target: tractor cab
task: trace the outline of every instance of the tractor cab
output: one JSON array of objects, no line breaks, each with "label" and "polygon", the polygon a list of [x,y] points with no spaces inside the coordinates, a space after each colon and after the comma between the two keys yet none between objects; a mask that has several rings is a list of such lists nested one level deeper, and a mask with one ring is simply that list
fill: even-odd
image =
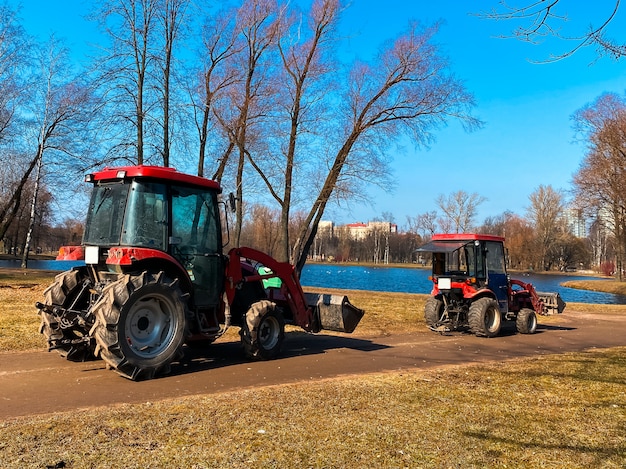
[{"label": "tractor cab", "polygon": [[435,291],[450,292],[467,298],[482,290],[490,290],[495,295],[501,312],[506,313],[508,309],[508,276],[506,270],[504,244],[504,238],[490,235],[470,234],[434,234],[431,241],[416,251],[432,253],[432,276]]},{"label": "tractor cab", "polygon": [[[187,275],[181,275],[177,272],[168,272],[171,278],[180,278],[191,283],[189,291],[193,292],[193,303],[198,307],[214,307],[219,303],[223,286],[224,258],[222,254],[222,238],[217,197],[220,192],[220,186],[213,181],[180,173],[170,168],[143,166],[117,168],[88,175],[86,179],[94,184],[88,214],[83,241],[87,263],[99,264],[102,269],[118,273],[130,270],[164,270],[185,270]],[[177,263],[168,262],[168,257],[176,259]]]}]

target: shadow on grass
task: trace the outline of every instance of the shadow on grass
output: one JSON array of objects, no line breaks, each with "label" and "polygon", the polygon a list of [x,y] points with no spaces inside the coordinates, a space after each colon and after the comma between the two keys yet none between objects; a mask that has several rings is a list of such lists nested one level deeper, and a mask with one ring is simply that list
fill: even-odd
[{"label": "shadow on grass", "polygon": [[619,443],[615,448],[588,444],[569,444],[565,442],[561,444],[554,444],[538,442],[537,440],[529,440],[522,437],[510,438],[498,437],[486,431],[481,431],[477,432],[462,432],[466,437],[482,440],[491,444],[495,443],[508,445],[518,447],[525,450],[532,448],[539,450],[547,450],[553,452],[571,452],[573,457],[577,455],[584,454],[591,455],[595,461],[591,464],[595,467],[608,467],[614,464],[623,464],[625,460],[623,449],[619,447]]}]

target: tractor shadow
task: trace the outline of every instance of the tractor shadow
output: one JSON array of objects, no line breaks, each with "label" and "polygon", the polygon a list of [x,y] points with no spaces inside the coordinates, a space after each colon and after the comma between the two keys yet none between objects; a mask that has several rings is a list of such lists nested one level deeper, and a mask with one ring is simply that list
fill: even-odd
[{"label": "tractor shadow", "polygon": [[[170,376],[175,376],[231,366],[256,363],[245,357],[240,341],[221,341],[201,346],[197,345],[184,347],[185,357],[178,362],[172,363]],[[295,357],[322,354],[334,349],[350,349],[365,352],[371,352],[389,348],[389,346],[378,344],[370,340],[360,339],[342,336],[309,334],[298,332],[286,333],[280,354],[271,362],[278,362]]]},{"label": "tractor shadow", "polygon": [[[505,338],[521,334],[517,330],[516,325],[514,321],[504,321],[500,332],[497,337],[490,340],[493,340],[499,338]],[[533,335],[539,335],[547,332],[560,331],[568,331],[577,330],[577,327],[558,326],[554,325],[538,324],[536,331]],[[442,332],[439,334],[446,336],[475,336],[468,328],[459,330]]]},{"label": "tractor shadow", "polygon": [[[538,324],[534,335],[537,335],[553,331],[566,331],[575,330],[578,329],[574,327],[556,326],[554,325]],[[517,330],[516,326],[514,321],[507,321],[503,323],[501,331],[498,337],[505,337],[514,336],[520,334]]]}]

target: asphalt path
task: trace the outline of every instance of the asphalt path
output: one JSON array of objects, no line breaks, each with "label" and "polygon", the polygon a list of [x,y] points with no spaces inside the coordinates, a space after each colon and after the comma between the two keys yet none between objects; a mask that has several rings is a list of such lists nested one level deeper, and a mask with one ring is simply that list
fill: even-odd
[{"label": "asphalt path", "polygon": [[173,364],[171,375],[143,382],[132,382],[105,368],[103,360],[79,363],[65,361],[55,352],[38,351],[0,354],[0,420],[23,416],[70,411],[78,409],[129,403],[141,403],[183,396],[218,393],[261,386],[314,381],[338,377],[357,379],[359,375],[381,372],[392,372],[485,362],[496,362],[515,358],[626,345],[626,318],[618,315],[589,314],[569,310],[546,325],[540,323],[534,335],[522,335],[509,328],[499,337],[487,339],[461,333],[442,335],[431,332],[375,337],[340,335],[310,335],[299,333],[287,334],[280,358],[271,361],[249,362],[244,359],[238,342],[219,341],[202,350],[190,350],[183,362]]}]

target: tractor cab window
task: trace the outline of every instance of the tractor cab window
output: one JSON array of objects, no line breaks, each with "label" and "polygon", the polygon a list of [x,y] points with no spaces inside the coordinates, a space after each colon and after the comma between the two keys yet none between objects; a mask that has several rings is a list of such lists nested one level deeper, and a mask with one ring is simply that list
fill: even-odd
[{"label": "tractor cab window", "polygon": [[125,245],[152,248],[161,250],[165,249],[167,237],[167,199],[166,186],[163,184],[138,181],[134,181],[131,186],[127,205],[125,221],[122,232],[121,244]]},{"label": "tractor cab window", "polygon": [[505,262],[504,248],[502,243],[494,242],[486,242],[485,245],[487,253],[486,254],[486,259],[488,271],[492,273],[506,273]]},{"label": "tractor cab window", "polygon": [[472,243],[468,243],[456,250],[447,254],[446,259],[446,266],[445,273],[452,275],[463,275],[476,276],[476,258],[475,247]]},{"label": "tractor cab window", "polygon": [[188,188],[177,187],[172,189],[172,243],[175,255],[177,250],[205,254],[209,253],[214,254],[220,250],[220,245],[218,241],[219,219],[215,194],[209,192]]},{"label": "tractor cab window", "polygon": [[125,211],[127,196],[130,185],[119,183],[108,183],[94,186],[90,202],[83,242],[88,245],[105,246],[117,245],[120,241],[120,235]]}]

